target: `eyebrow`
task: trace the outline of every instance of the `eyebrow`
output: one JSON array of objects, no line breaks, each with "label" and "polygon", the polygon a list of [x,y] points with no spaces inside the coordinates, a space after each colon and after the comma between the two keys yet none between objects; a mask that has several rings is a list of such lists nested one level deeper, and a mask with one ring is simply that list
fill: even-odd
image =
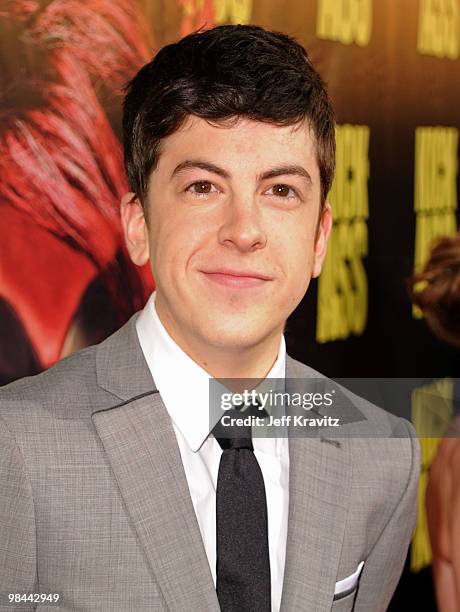
[{"label": "eyebrow", "polygon": [[[310,175],[305,168],[299,165],[291,164],[286,165],[281,165],[259,174],[257,177],[258,182],[284,175],[298,176],[304,180],[310,185],[313,183]],[[231,178],[231,174],[224,169],[212,163],[202,159],[188,159],[178,164],[171,174],[171,178],[172,178],[187,169],[196,168],[208,171],[227,179]]]}]

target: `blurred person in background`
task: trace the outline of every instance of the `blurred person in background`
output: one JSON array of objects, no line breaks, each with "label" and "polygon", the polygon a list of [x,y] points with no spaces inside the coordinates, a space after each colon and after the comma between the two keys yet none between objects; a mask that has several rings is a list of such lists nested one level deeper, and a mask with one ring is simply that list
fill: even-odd
[{"label": "blurred person in background", "polygon": [[[432,569],[439,612],[458,612],[460,608],[460,439],[460,422],[457,416],[448,432],[449,437],[442,440],[429,470],[429,478],[426,494],[427,517],[433,558]],[[412,278],[410,284],[410,291],[413,302],[422,310],[429,326],[438,338],[460,349],[460,232],[454,237],[441,238],[434,247],[423,271]]]}]

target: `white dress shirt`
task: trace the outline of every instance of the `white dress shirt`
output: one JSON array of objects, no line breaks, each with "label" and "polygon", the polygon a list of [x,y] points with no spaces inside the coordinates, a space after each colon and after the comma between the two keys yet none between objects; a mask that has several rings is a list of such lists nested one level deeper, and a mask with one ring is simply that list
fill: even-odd
[{"label": "white dress shirt", "polygon": [[[209,436],[209,380],[211,376],[187,355],[175,342],[168,333],[158,317],[155,307],[155,291],[138,317],[136,327],[141,347],[156,386],[172,420],[191,496],[213,579],[216,585],[216,490],[219,464],[222,450],[214,436]],[[253,437],[254,452],[262,472],[266,491],[267,505],[269,550],[271,577],[272,612],[278,612],[280,608],[286,552],[287,526],[289,493],[289,458],[287,437],[271,438]],[[285,361],[286,353],[284,336],[281,335],[278,357],[266,378],[285,378]]]}]

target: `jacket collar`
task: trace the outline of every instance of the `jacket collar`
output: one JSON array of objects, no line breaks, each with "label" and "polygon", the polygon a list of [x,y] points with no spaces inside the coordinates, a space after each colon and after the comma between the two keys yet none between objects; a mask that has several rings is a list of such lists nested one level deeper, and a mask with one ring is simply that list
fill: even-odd
[{"label": "jacket collar", "polygon": [[152,391],[157,390],[149,369],[141,349],[136,330],[136,320],[140,313],[135,313],[125,325],[97,346],[96,353],[96,372],[98,385],[121,400],[128,400]]}]

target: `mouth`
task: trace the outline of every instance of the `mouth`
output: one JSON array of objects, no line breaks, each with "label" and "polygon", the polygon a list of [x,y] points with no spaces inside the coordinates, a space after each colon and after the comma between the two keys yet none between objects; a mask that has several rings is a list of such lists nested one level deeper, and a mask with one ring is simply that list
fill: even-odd
[{"label": "mouth", "polygon": [[213,283],[223,286],[234,288],[249,288],[262,286],[273,279],[259,272],[247,270],[240,270],[218,269],[220,270],[202,271],[206,278]]}]

